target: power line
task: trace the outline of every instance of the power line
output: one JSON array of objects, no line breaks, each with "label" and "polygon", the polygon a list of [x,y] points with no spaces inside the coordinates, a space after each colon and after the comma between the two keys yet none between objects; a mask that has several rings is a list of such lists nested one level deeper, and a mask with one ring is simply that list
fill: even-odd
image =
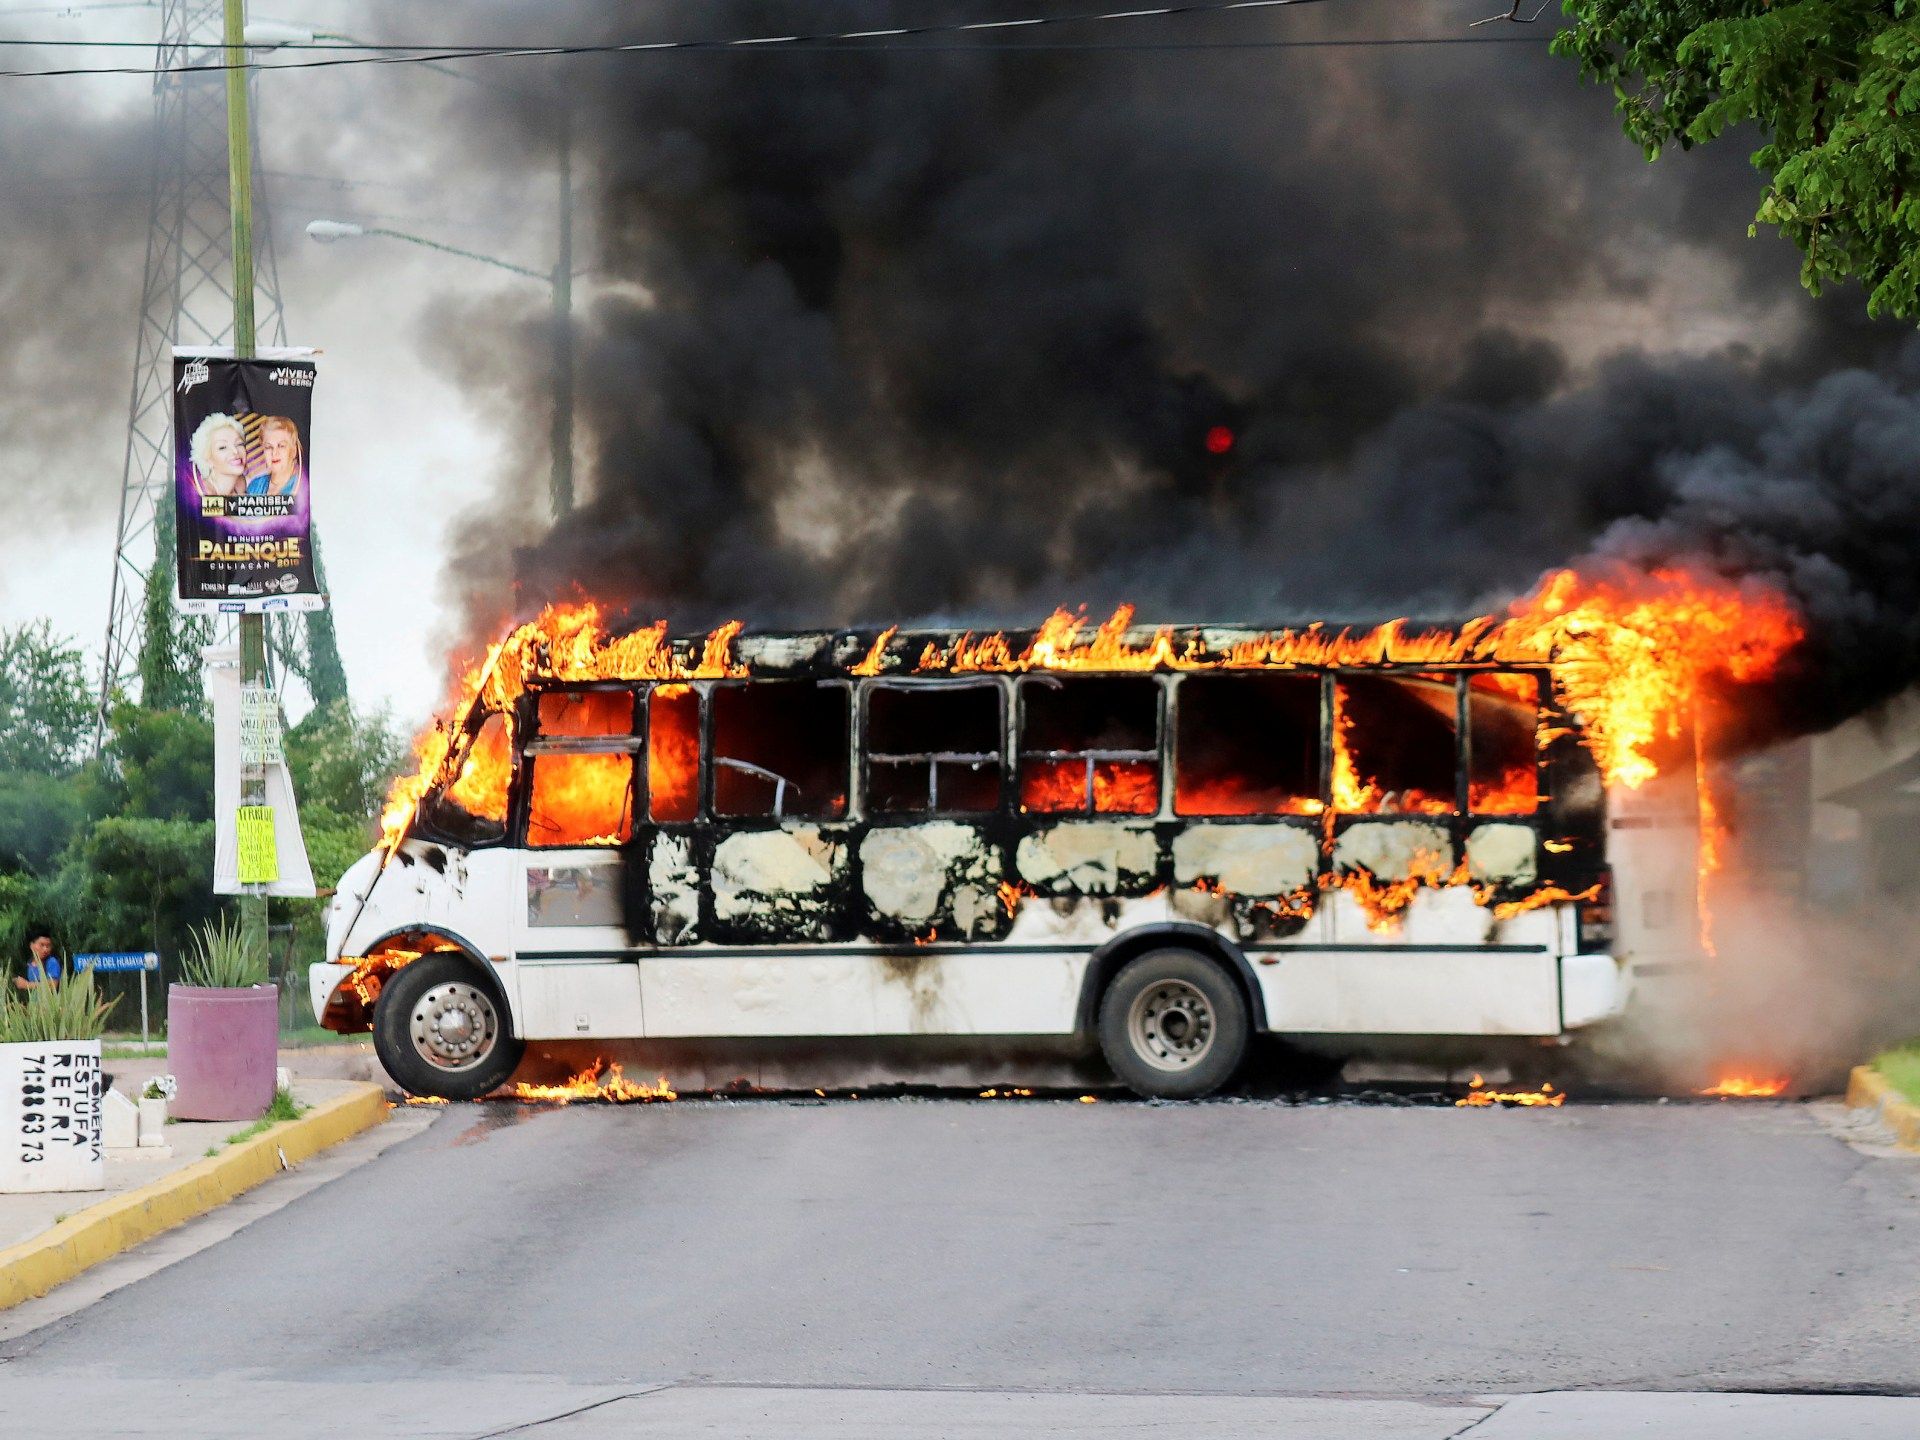
[{"label": "power line", "polygon": [[40,15],[47,14],[62,16],[105,11],[135,9],[150,10],[156,8],[153,0],[108,0],[107,3],[54,4],[0,8],[0,17],[19,15]]},{"label": "power line", "polygon": [[[583,45],[442,47],[422,54],[420,46],[378,47],[333,42],[300,44],[276,48],[353,52],[327,58],[265,63],[255,60],[198,63],[163,67],[104,66],[33,70],[0,70],[0,77],[17,78],[92,75],[154,75],[249,70],[258,72],[366,65],[426,64],[467,59],[530,58],[699,51],[770,53],[797,50],[864,52],[1030,50],[1212,50],[1314,48],[1363,48],[1412,45],[1529,43],[1531,37],[1504,41],[1489,37],[1378,37],[1347,40],[1259,40],[1203,42],[1007,43],[929,45],[886,43],[925,36],[1004,31],[1039,27],[1296,7],[1324,0],[1224,0],[1220,3],[1200,3],[1111,12],[886,28],[805,35],[778,35],[702,41],[665,41]],[[70,42],[117,47],[127,42]],[[56,45],[68,42],[19,42]]]}]

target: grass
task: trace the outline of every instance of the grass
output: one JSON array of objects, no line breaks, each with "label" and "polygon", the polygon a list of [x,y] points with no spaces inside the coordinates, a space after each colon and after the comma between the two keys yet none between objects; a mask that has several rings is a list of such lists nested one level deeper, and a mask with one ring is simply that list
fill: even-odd
[{"label": "grass", "polygon": [[138,1042],[121,1043],[104,1041],[102,1047],[102,1059],[126,1059],[165,1058],[167,1052],[165,1042],[159,1042],[143,1045]]},{"label": "grass", "polygon": [[279,1124],[299,1118],[309,1108],[297,1102],[289,1089],[278,1089],[267,1111],[260,1118],[244,1129],[209,1147],[205,1154],[210,1158],[219,1155],[224,1148],[246,1141],[264,1133]]},{"label": "grass", "polygon": [[1920,1039],[1878,1054],[1870,1064],[1909,1100],[1920,1104]]},{"label": "grass", "polygon": [[[317,1025],[280,1031],[279,1048],[304,1049],[338,1045],[342,1046],[365,1045],[370,1042],[367,1034],[343,1035],[321,1029]],[[113,1059],[165,1058],[168,1046],[164,1040],[153,1041],[144,1046],[135,1038],[120,1039],[110,1038],[103,1042],[103,1058]]]},{"label": "grass", "polygon": [[345,1035],[323,1029],[315,1025],[281,1031],[279,1043],[282,1048],[314,1048],[339,1045],[363,1045],[369,1042],[370,1037],[366,1034]]}]

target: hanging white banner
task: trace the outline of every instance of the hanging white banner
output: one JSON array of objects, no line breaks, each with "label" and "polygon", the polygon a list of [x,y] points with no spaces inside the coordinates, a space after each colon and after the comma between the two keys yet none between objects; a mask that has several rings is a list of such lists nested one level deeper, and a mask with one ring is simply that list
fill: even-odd
[{"label": "hanging white banner", "polygon": [[[265,765],[265,807],[242,807],[241,795],[242,703],[241,669],[237,647],[227,646],[204,649],[208,693],[213,705],[215,729],[215,796],[216,844],[213,891],[220,894],[262,893],[273,896],[311,898],[316,892],[299,824],[291,776],[282,756]],[[258,873],[264,851],[277,878],[251,886],[242,883],[243,860],[248,874]],[[257,808],[271,810],[271,841],[259,833]],[[242,829],[248,831],[243,854]]]}]

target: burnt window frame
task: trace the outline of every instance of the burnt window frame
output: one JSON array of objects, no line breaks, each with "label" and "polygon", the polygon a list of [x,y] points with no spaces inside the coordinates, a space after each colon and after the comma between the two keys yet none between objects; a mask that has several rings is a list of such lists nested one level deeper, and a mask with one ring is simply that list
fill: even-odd
[{"label": "burnt window frame", "polygon": [[[1288,822],[1318,826],[1331,809],[1332,730],[1333,708],[1332,670],[1309,666],[1267,665],[1181,671],[1170,677],[1174,684],[1163,683],[1163,803],[1167,815],[1181,823],[1232,824]],[[1315,790],[1312,796],[1320,805],[1318,812],[1202,813],[1181,811],[1178,807],[1179,724],[1180,690],[1190,681],[1240,676],[1295,676],[1315,686],[1317,736],[1314,754]]]},{"label": "burnt window frame", "polygon": [[[1062,672],[1042,669],[1017,676],[1009,737],[1010,784],[1003,786],[1004,803],[1012,814],[1033,821],[1094,818],[1156,820],[1166,817],[1170,806],[1171,767],[1169,763],[1169,676],[1159,671],[1093,670]],[[1082,680],[1115,680],[1137,680],[1154,686],[1154,744],[1152,750],[1031,751],[1024,748],[1028,686],[1060,688]],[[1082,791],[1083,807],[1076,810],[1025,810],[1021,804],[1025,760],[1031,758],[1060,760],[1082,757],[1086,760]],[[1155,805],[1153,811],[1100,811],[1093,807],[1093,766],[1103,760],[1113,763],[1153,763],[1156,767]]]},{"label": "burnt window frame", "polygon": [[[638,687],[636,709],[644,735],[643,764],[637,768],[646,772],[644,823],[650,827],[680,827],[701,823],[709,817],[707,772],[710,747],[708,682],[688,680],[660,679],[649,681]],[[652,815],[651,772],[651,708],[654,692],[664,687],[684,687],[694,696],[696,708],[695,726],[697,747],[693,812],[687,819],[658,820]]]},{"label": "burnt window frame", "polygon": [[[966,820],[1006,813],[1010,805],[1018,803],[1010,721],[1014,708],[1005,677],[988,674],[865,679],[858,688],[854,738],[859,786],[858,818],[874,823],[895,824],[934,819]],[[995,694],[997,752],[991,757],[999,768],[999,799],[992,808],[955,810],[931,804],[926,809],[877,811],[871,804],[871,766],[875,753],[869,746],[869,698],[879,690],[922,691],[989,689]],[[891,761],[924,759],[929,768],[928,783],[930,800],[938,796],[937,771],[941,764],[962,764],[972,752],[924,752],[898,755],[881,751],[882,758]]]},{"label": "burnt window frame", "polygon": [[[1465,676],[1470,671],[1456,665],[1407,663],[1394,665],[1329,667],[1325,672],[1325,684],[1322,776],[1327,812],[1341,821],[1363,820],[1453,822],[1466,820],[1470,814],[1466,807],[1468,792],[1466,729],[1468,721]],[[1453,781],[1452,808],[1445,813],[1407,810],[1340,811],[1334,807],[1332,789],[1334,734],[1339,712],[1336,686],[1346,675],[1399,681],[1445,676],[1454,688],[1453,727]],[[1481,666],[1474,669],[1494,670],[1506,667]]]},{"label": "burnt window frame", "polygon": [[409,828],[411,834],[468,851],[504,847],[519,848],[517,820],[522,769],[522,732],[517,710],[491,710],[482,712],[476,708],[463,722],[464,744],[471,748],[486,723],[497,718],[508,728],[508,759],[509,769],[505,818],[498,822],[472,814],[456,803],[451,807],[478,828],[466,832],[434,824],[434,816],[451,785],[442,783],[429,788],[415,805]]},{"label": "burnt window frame", "polygon": [[[700,819],[741,829],[767,821],[776,826],[789,822],[825,825],[849,824],[858,818],[855,788],[858,768],[854,763],[854,748],[857,742],[856,685],[850,676],[767,675],[708,682],[702,690],[700,798],[698,812]],[[714,731],[718,692],[772,684],[811,684],[820,689],[838,689],[846,699],[847,743],[845,757],[845,803],[839,816],[788,816],[778,809],[771,815],[735,815],[718,812],[716,802],[716,769],[723,758],[717,754]],[[736,765],[751,766],[751,762],[734,761]]]},{"label": "burnt window frame", "polygon": [[[1532,824],[1551,809],[1547,747],[1540,738],[1550,715],[1556,712],[1549,668],[1520,665],[1492,665],[1458,671],[1459,707],[1459,764],[1460,814],[1464,817],[1476,817]],[[1477,811],[1469,808],[1472,777],[1472,731],[1470,679],[1479,674],[1523,675],[1533,679],[1535,686],[1533,748],[1536,805],[1525,812]]]},{"label": "burnt window frame", "polygon": [[[603,681],[530,686],[517,701],[514,716],[513,773],[510,783],[509,832],[517,849],[545,852],[584,849],[606,852],[631,843],[649,820],[646,765],[646,707],[640,700],[641,689],[628,682]],[[543,754],[627,754],[632,761],[628,785],[629,821],[627,838],[613,846],[534,843],[531,828],[535,762]],[[625,693],[630,701],[629,731],[626,735],[542,737],[538,732],[538,705],[543,694],[584,692]]]}]

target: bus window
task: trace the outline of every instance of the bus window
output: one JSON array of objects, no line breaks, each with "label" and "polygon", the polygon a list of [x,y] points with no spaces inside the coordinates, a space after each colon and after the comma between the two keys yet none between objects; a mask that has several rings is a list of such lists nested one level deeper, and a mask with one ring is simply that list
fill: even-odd
[{"label": "bus window", "polygon": [[506,716],[497,712],[487,715],[465,747],[460,769],[452,783],[423,797],[418,814],[427,831],[458,844],[472,846],[500,843],[506,838],[508,790],[512,772],[511,736]]},{"label": "bus window", "polygon": [[1047,675],[1026,677],[1021,684],[1020,805],[1023,812],[1151,814],[1158,810],[1159,772],[1159,682],[1149,677],[1063,678]]},{"label": "bus window", "polygon": [[589,737],[624,736],[632,734],[633,698],[630,691],[548,691],[538,697],[537,729],[541,736]]},{"label": "bus window", "polygon": [[849,692],[846,686],[798,681],[764,681],[713,689],[714,811],[721,816],[834,819],[846,815],[849,762]]},{"label": "bus window", "polygon": [[693,820],[697,814],[700,741],[700,697],[691,685],[667,684],[653,687],[648,698],[648,788],[651,818],[658,823],[685,823]]},{"label": "bus window", "polygon": [[619,844],[631,837],[633,758],[631,754],[550,751],[529,755],[532,775],[527,827],[527,844],[537,848]]},{"label": "bus window", "polygon": [[990,683],[961,686],[925,685],[910,687],[875,685],[867,691],[866,748],[868,763],[868,808],[875,813],[973,813],[997,810],[1000,801],[1002,731],[1000,686]]},{"label": "bus window", "polygon": [[1455,679],[1446,673],[1393,676],[1347,674],[1336,679],[1332,780],[1334,809],[1342,813],[1399,813],[1448,814],[1456,809],[1458,695]]},{"label": "bus window", "polygon": [[1319,813],[1324,807],[1320,798],[1320,742],[1321,682],[1318,675],[1242,673],[1183,677],[1176,694],[1174,809],[1178,814],[1223,816]]},{"label": "bus window", "polygon": [[1523,674],[1481,673],[1468,677],[1469,810],[1487,814],[1531,814],[1538,808],[1539,786],[1536,740],[1539,696],[1538,677]]}]

